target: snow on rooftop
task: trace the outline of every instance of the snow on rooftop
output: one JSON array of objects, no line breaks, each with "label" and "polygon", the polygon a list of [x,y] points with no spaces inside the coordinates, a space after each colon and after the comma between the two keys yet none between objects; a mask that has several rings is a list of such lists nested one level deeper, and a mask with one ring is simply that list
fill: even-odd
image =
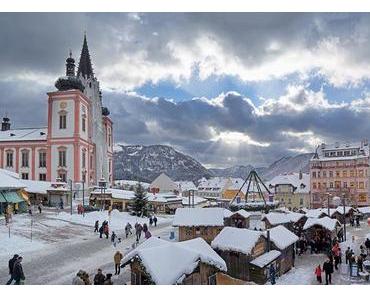
[{"label": "snow on rooftop", "polygon": [[197,189],[197,188],[193,182],[191,181],[178,181],[174,183],[176,184],[179,191],[187,191],[192,190],[196,191]]},{"label": "snow on rooftop", "polygon": [[321,218],[308,218],[304,226],[303,225],[303,230],[306,230],[315,225],[319,225],[328,230],[331,231],[335,230],[336,226],[341,224],[335,219],[333,219],[328,217],[325,217]]},{"label": "snow on rooftop", "polygon": [[18,174],[4,169],[0,169],[0,189],[5,189],[3,190],[10,189],[18,189],[25,188],[25,184],[21,181]]},{"label": "snow on rooftop", "polygon": [[225,218],[228,218],[235,214],[238,214],[243,217],[246,218],[250,217],[251,214],[245,210],[243,209],[241,209],[235,212],[231,212],[230,210],[226,209],[225,208],[224,213]]},{"label": "snow on rooftop", "polygon": [[[343,143],[337,142],[333,144],[323,144],[318,147],[317,154],[313,156],[311,160],[335,161],[344,160],[358,159],[360,158],[369,157],[369,146],[367,141],[365,142],[361,142],[355,142],[351,143],[341,142]],[[343,155],[346,153],[348,155]]]},{"label": "snow on rooftop", "polygon": [[[198,196],[194,196],[194,204],[197,205],[205,203],[209,200],[206,199]],[[189,198],[187,197],[182,197],[182,204],[185,205],[189,205]],[[192,203],[192,198],[191,201],[190,203]]]},{"label": "snow on rooftop", "polygon": [[[342,215],[344,214],[344,210],[346,215],[347,214],[351,211],[354,209],[353,208],[349,206],[344,207],[343,204],[342,206],[338,206],[335,211],[336,212],[337,212]],[[332,212],[331,215],[333,214]]]},{"label": "snow on rooftop", "polygon": [[310,209],[306,212],[306,216],[309,218],[317,218],[323,214],[324,213],[326,213],[321,210],[323,209]]},{"label": "snow on rooftop", "polygon": [[[277,248],[282,250],[288,247],[296,242],[299,238],[292,232],[283,226],[280,225],[270,229],[270,240],[275,244]],[[266,233],[265,232],[267,238],[267,231]]]},{"label": "snow on rooftop", "polygon": [[173,226],[224,226],[224,208],[178,208],[176,210],[173,222]]},{"label": "snow on rooftop", "polygon": [[15,141],[46,141],[47,135],[47,128],[24,128],[22,129],[13,129],[5,131],[0,131],[0,142]]},{"label": "snow on rooftop", "polygon": [[290,218],[287,214],[283,213],[271,212],[267,214],[265,214],[262,218],[262,220],[267,220],[272,225],[276,225],[289,223],[291,222]]},{"label": "snow on rooftop", "polygon": [[132,251],[127,254],[121,262],[126,263],[137,256],[139,257],[146,270],[150,275],[154,282],[159,285],[170,285],[180,283],[186,274],[192,273],[200,261],[207,264],[215,266],[222,271],[227,271],[227,267],[225,262],[202,238],[198,238],[181,242],[169,242],[155,237],[151,237]]},{"label": "snow on rooftop", "polygon": [[234,213],[228,209],[224,209],[224,217],[227,218],[233,215]]},{"label": "snow on rooftop", "polygon": [[271,250],[271,251],[264,254],[258,257],[249,263],[262,268],[264,267],[276,259],[281,255],[281,252],[276,250]]},{"label": "snow on rooftop", "polygon": [[302,173],[302,177],[300,180],[300,174],[298,173],[286,173],[288,174],[283,174],[276,176],[268,182],[265,184],[268,186],[275,187],[273,186],[285,184],[294,186],[296,188],[295,192],[298,193],[309,193],[310,189],[310,175],[306,173]]},{"label": "snow on rooftop", "polygon": [[358,207],[357,209],[360,213],[365,214],[370,214],[370,207]]},{"label": "snow on rooftop", "polygon": [[26,186],[25,190],[30,193],[43,194],[47,194],[47,190],[51,190],[52,189],[51,187],[52,183],[47,181],[43,181],[27,180],[22,180],[22,184],[23,182]]},{"label": "snow on rooftop", "polygon": [[256,231],[248,229],[239,228],[231,227],[224,227],[222,231],[215,237],[211,244],[212,248],[217,249],[224,251],[233,251],[238,252],[249,255],[253,249],[262,235],[261,231]]}]

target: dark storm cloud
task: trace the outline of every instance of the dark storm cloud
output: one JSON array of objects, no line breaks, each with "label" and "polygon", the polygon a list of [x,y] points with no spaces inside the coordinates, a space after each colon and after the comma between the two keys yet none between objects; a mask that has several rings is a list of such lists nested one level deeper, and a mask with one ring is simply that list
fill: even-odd
[{"label": "dark storm cloud", "polygon": [[[219,75],[238,75],[246,81],[256,78],[256,82],[276,76],[281,77],[292,72],[310,73],[310,64],[329,83],[363,83],[363,79],[370,76],[370,60],[368,56],[370,45],[370,14],[297,14],[229,13],[221,14],[193,13],[111,14],[59,13],[55,14],[1,13],[0,18],[0,92],[0,114],[7,112],[15,126],[44,126],[46,122],[46,92],[54,90],[53,83],[57,77],[64,74],[65,58],[71,48],[78,63],[84,31],[87,31],[89,45],[95,72],[104,91],[104,102],[110,108],[114,124],[115,138],[117,142],[150,144],[157,143],[170,144],[198,158],[201,162],[223,166],[238,164],[267,164],[284,155],[293,154],[292,150],[312,150],[314,139],[329,141],[344,140],[357,140],[370,135],[369,109],[357,109],[348,104],[340,106],[331,104],[339,98],[331,98],[330,103],[319,97],[326,94],[312,94],[305,87],[293,94],[288,92],[285,99],[274,98],[255,107],[248,99],[235,93],[228,93],[212,100],[196,98],[177,103],[164,98],[146,99],[123,90],[132,90],[148,82],[167,80],[178,86],[194,72]],[[248,144],[241,138],[241,146],[230,146],[216,136],[230,132],[236,132],[249,137],[253,143]],[[293,133],[307,133],[299,137]]]}]

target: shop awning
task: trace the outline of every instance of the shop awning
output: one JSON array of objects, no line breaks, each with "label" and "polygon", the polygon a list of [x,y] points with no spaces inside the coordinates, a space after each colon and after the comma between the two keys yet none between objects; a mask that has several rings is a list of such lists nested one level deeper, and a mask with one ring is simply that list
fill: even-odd
[{"label": "shop awning", "polygon": [[4,197],[2,192],[0,192],[0,203],[6,203],[7,202]]},{"label": "shop awning", "polygon": [[15,192],[4,192],[2,193],[6,201],[10,203],[16,203],[25,202],[24,199],[23,199]]}]

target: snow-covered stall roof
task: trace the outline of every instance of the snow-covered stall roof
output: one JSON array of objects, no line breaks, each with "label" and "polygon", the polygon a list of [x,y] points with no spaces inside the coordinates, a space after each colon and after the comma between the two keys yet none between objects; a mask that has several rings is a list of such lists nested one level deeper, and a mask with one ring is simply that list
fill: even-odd
[{"label": "snow-covered stall roof", "polygon": [[242,253],[247,255],[251,253],[252,250],[258,242],[259,238],[263,235],[260,231],[256,231],[247,229],[230,227],[225,227],[214,239],[211,244],[212,248],[221,250],[226,251],[233,251]]},{"label": "snow-covered stall roof", "polygon": [[26,180],[22,180],[22,184],[23,182],[26,186],[25,190],[29,193],[42,194],[46,195],[47,194],[47,190],[51,190],[52,189],[51,187],[52,183],[50,182],[44,181]]},{"label": "snow-covered stall roof", "polygon": [[342,215],[344,214],[344,209],[345,207],[345,214],[347,214],[355,209],[351,208],[353,207],[348,206],[344,207],[344,206],[338,206],[335,211],[334,213],[331,213],[331,215],[334,214],[336,212],[337,212]]},{"label": "snow-covered stall roof", "polygon": [[226,209],[225,208],[224,213],[225,218],[228,218],[234,215],[234,214],[238,214],[243,217],[246,218],[250,217],[251,214],[243,209],[241,209],[235,212],[231,212],[230,210]]},{"label": "snow-covered stall roof", "polygon": [[11,189],[18,189],[25,188],[25,184],[19,179],[19,175],[15,173],[4,169],[0,169],[0,189],[4,190]]},{"label": "snow-covered stall roof", "polygon": [[159,285],[170,285],[180,283],[186,275],[192,273],[200,261],[207,264],[215,266],[222,271],[227,271],[227,267],[225,262],[202,238],[198,238],[181,242],[169,242],[155,237],[151,237],[125,256],[122,261],[123,263],[127,263],[135,257],[139,257],[142,263],[154,282]]},{"label": "snow-covered stall roof", "polygon": [[308,218],[304,226],[303,225],[303,230],[306,230],[315,225],[319,225],[328,230],[331,231],[335,230],[336,226],[339,225],[340,227],[340,222],[339,224],[338,220],[327,217],[322,217],[324,218]]},{"label": "snow-covered stall roof", "polygon": [[311,218],[317,218],[323,214],[324,214],[326,213],[321,210],[323,209],[309,209],[306,213],[306,217]]},{"label": "snow-covered stall roof", "polygon": [[360,213],[365,214],[370,214],[370,207],[358,207],[357,209]]},{"label": "snow-covered stall roof", "polygon": [[272,225],[277,225],[289,223],[294,223],[298,222],[301,218],[305,216],[304,214],[296,213],[292,212],[288,213],[284,213],[270,212],[262,217],[262,221],[268,220],[267,221]]},{"label": "snow-covered stall roof", "polygon": [[178,208],[176,210],[173,222],[173,226],[224,226],[224,208]]},{"label": "snow-covered stall roof", "polygon": [[227,218],[231,216],[232,214],[233,216],[233,212],[228,209],[224,209],[224,217]]},{"label": "snow-covered stall roof", "polygon": [[[270,229],[270,240],[275,244],[277,248],[282,250],[288,247],[296,242],[299,238],[292,232],[283,226],[280,225]],[[267,232],[265,232],[266,236],[267,238]]]},{"label": "snow-covered stall roof", "polygon": [[264,254],[258,257],[249,263],[262,268],[266,266],[276,259],[281,255],[281,252],[276,250],[271,250],[271,251]]},{"label": "snow-covered stall roof", "polygon": [[19,141],[46,141],[47,135],[47,128],[24,128],[22,129],[13,129],[5,131],[0,131],[0,142]]}]

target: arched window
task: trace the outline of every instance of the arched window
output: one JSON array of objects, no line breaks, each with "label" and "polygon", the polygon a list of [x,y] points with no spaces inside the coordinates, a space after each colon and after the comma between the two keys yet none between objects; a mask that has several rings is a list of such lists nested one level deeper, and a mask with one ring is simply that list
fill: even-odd
[{"label": "arched window", "polygon": [[66,129],[67,117],[67,112],[65,110],[61,110],[59,113],[59,129]]},{"label": "arched window", "polygon": [[61,167],[66,167],[66,158],[67,156],[66,157],[67,150],[66,152],[66,147],[58,147],[58,166]]}]

